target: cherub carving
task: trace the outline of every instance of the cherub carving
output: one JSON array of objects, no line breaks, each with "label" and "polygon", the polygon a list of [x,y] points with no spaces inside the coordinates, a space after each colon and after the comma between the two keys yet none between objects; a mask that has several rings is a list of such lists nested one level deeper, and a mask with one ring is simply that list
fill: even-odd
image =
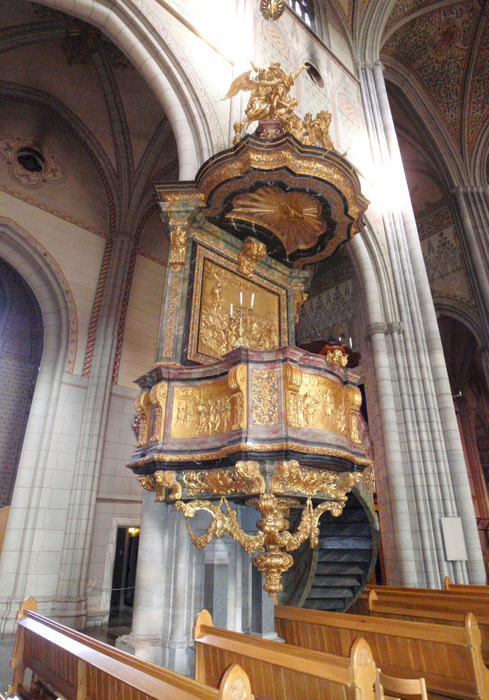
[{"label": "cherub carving", "polygon": [[251,78],[252,70],[245,72],[235,79],[224,99],[230,99],[242,91],[250,91],[251,93],[248,105],[245,111],[246,119],[242,122],[237,122],[234,126],[236,135],[233,143],[239,143],[241,132],[253,122],[268,119],[279,119],[286,127],[289,121],[294,119],[293,112],[298,103],[296,99],[290,97],[289,92],[295,81],[306,66],[302,66],[293,73],[287,73],[281,68],[279,63],[273,62],[266,68],[259,68],[252,63],[256,76]]}]

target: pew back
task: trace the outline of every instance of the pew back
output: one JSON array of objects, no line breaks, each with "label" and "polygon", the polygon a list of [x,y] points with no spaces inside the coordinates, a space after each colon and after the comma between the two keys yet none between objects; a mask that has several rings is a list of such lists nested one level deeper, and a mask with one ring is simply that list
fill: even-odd
[{"label": "pew back", "polygon": [[209,685],[217,684],[224,668],[231,663],[238,663],[247,673],[256,700],[330,700],[373,700],[376,669],[370,650],[364,639],[357,639],[343,657],[311,650],[215,628],[209,613],[204,610],[197,617],[194,629],[194,637],[196,644],[196,679]]},{"label": "pew back", "polygon": [[360,635],[366,640],[377,663],[385,674],[400,677],[424,677],[430,694],[442,697],[471,698],[484,698],[489,700],[489,672],[483,662],[480,650],[481,643],[480,634],[475,617],[469,613],[464,626],[457,627],[402,620],[378,619],[373,617],[276,606],[275,613],[277,633],[289,643],[299,645],[312,649],[343,655],[353,640]]},{"label": "pew back", "polygon": [[173,700],[231,700],[232,683],[239,683],[243,689],[242,697],[252,699],[248,681],[241,668],[230,669],[219,690],[212,688],[133,656],[37,614],[35,601],[31,598],[26,601],[19,612],[17,635],[11,664],[14,669],[14,681],[7,694],[13,695],[22,691],[25,671],[30,668],[38,678],[68,700],[84,700],[88,698],[99,698],[105,700],[156,700],[167,697]]},{"label": "pew back", "polygon": [[468,611],[474,614],[477,620],[482,640],[482,653],[485,663],[489,663],[489,603],[485,603],[471,597],[457,594],[456,596],[446,595],[441,591],[435,593],[431,590],[427,595],[409,592],[405,593],[403,588],[392,591],[383,591],[376,589],[369,592],[368,599],[368,614],[396,619],[405,619],[434,622],[440,624],[459,625],[463,626],[465,622],[465,617]]},{"label": "pew back", "polygon": [[452,592],[458,592],[462,593],[475,594],[481,596],[485,598],[489,598],[489,585],[463,584],[456,584],[452,583],[449,576],[446,576],[444,580],[444,586],[445,590]]}]

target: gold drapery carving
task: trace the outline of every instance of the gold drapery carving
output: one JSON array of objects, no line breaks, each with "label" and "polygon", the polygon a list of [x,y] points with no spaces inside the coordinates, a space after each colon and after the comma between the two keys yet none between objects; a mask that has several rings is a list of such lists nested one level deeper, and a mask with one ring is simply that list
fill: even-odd
[{"label": "gold drapery carving", "polygon": [[[280,498],[270,493],[263,493],[259,497],[250,499],[247,504],[252,505],[260,512],[261,516],[257,523],[259,530],[255,535],[246,534],[237,521],[237,512],[230,507],[226,497],[222,496],[218,504],[205,500],[196,500],[188,502],[177,501],[174,506],[183,513],[191,540],[198,549],[204,549],[214,537],[221,538],[227,533],[231,535],[247,553],[252,553],[264,548],[266,550],[254,556],[253,560],[259,571],[264,572],[266,580],[264,587],[272,597],[282,590],[281,575],[293,565],[293,559],[288,552],[297,550],[307,539],[312,547],[317,546],[319,535],[318,520],[324,512],[329,511],[338,516],[344,506],[334,501],[324,501],[314,508],[310,497],[308,498],[295,533],[288,532],[290,508],[300,506],[299,501],[289,498]],[[212,517],[206,532],[199,536],[195,535],[188,521],[200,510],[204,510],[210,513]]]}]

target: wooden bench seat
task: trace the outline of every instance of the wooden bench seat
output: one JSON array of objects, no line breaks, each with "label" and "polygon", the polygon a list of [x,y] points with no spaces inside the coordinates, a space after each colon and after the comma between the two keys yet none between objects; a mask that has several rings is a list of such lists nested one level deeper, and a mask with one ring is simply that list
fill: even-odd
[{"label": "wooden bench seat", "polygon": [[224,669],[232,663],[238,663],[247,673],[256,700],[360,700],[373,700],[376,669],[371,652],[364,639],[356,639],[342,656],[310,650],[274,641],[266,640],[213,627],[210,613],[204,610],[197,617],[194,629],[194,637],[196,645],[196,680],[214,686],[218,683]]},{"label": "wooden bench seat", "polygon": [[360,636],[366,640],[378,665],[384,673],[397,677],[424,677],[430,698],[446,697],[489,700],[489,670],[485,667],[481,653],[481,639],[476,620],[472,614],[467,614],[464,626],[453,626],[403,620],[395,620],[341,613],[335,613],[280,606],[275,606],[276,631],[288,643],[344,656],[354,639]]},{"label": "wooden bench seat", "polygon": [[173,700],[231,700],[238,685],[242,690],[240,698],[253,699],[246,674],[237,666],[225,670],[219,689],[208,686],[138,658],[66,627],[38,614],[35,600],[31,597],[22,605],[17,618],[17,632],[11,665],[14,670],[14,679],[6,697],[29,697],[29,690],[23,685],[25,672],[28,668],[46,685],[68,700],[84,700],[89,697],[101,700],[159,700],[166,698]]}]

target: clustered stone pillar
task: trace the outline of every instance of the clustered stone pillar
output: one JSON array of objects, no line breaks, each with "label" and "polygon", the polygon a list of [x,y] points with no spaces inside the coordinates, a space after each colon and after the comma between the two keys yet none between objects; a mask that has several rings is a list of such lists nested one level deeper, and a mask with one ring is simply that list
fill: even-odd
[{"label": "clustered stone pillar", "polygon": [[489,316],[489,248],[487,244],[487,232],[489,228],[489,187],[469,185],[452,188],[452,193],[462,235],[460,237],[461,246],[467,265],[467,269],[476,301],[479,314],[482,321],[482,331],[484,335],[480,349],[487,383],[489,384],[489,326],[486,320]]},{"label": "clustered stone pillar", "polygon": [[202,606],[204,579],[204,565],[203,554],[193,546],[188,535],[184,518],[175,510],[174,506],[154,501],[154,493],[145,491],[143,496],[140,537],[132,630],[131,635],[119,639],[117,645],[147,660],[187,675],[192,675],[194,658],[192,632],[193,623]]},{"label": "clustered stone pillar", "polygon": [[112,375],[117,343],[117,327],[119,322],[133,244],[129,237],[121,236],[109,243],[112,247],[107,277],[102,299],[90,374],[80,427],[79,447],[74,468],[73,483],[63,546],[57,592],[53,605],[54,616],[70,625],[83,629],[86,623],[87,607],[87,586],[88,564],[102,451],[112,384]]},{"label": "clustered stone pillar", "polygon": [[[395,303],[368,306],[372,356],[379,386],[380,413],[386,474],[378,475],[381,527],[384,540],[403,543],[395,549],[397,560],[386,561],[388,582],[392,584],[441,587],[445,573],[458,582],[485,583],[485,574],[467,473],[434,307],[406,182],[381,67],[379,63],[361,69],[361,84],[369,136],[376,166],[399,175],[399,201],[386,206],[383,219],[389,262],[390,278],[387,285]],[[467,561],[447,561],[441,526],[441,517],[460,517],[468,556]],[[358,260],[365,287],[372,296],[388,292],[376,271],[368,266],[362,242],[354,240],[352,246]]]}]

